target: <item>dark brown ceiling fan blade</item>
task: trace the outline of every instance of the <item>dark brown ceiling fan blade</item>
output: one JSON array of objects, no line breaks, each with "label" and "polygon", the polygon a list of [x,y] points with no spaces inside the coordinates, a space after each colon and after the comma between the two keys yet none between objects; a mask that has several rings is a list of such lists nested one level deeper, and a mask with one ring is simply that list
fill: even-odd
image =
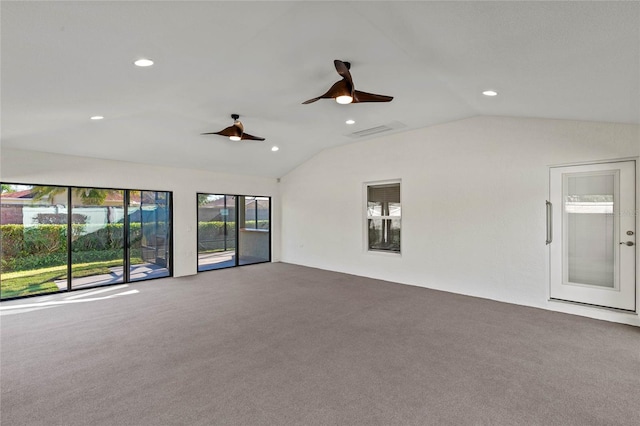
[{"label": "dark brown ceiling fan blade", "polygon": [[248,140],[263,141],[266,139],[264,138],[255,136],[245,133],[243,133],[241,139],[244,140]]},{"label": "dark brown ceiling fan blade", "polygon": [[343,79],[333,84],[329,90],[321,96],[307,100],[302,104],[308,104],[316,101],[322,99],[328,99],[335,98],[342,95],[350,95],[353,87],[346,79]]},{"label": "dark brown ceiling fan blade", "polygon": [[234,125],[228,127],[220,131],[216,132],[203,133],[200,135],[204,135],[215,134],[229,137],[232,136],[241,136],[243,132],[241,131],[243,130],[241,126],[238,126],[235,122]]},{"label": "dark brown ceiling fan blade", "polygon": [[391,96],[389,96],[369,93],[355,90],[353,94],[353,103],[374,102],[390,102],[394,98]]},{"label": "dark brown ceiling fan blade", "polygon": [[354,86],[352,77],[349,70],[350,68],[350,63],[341,61],[339,60],[334,60],[334,65],[338,74],[342,76],[348,83],[352,91]]},{"label": "dark brown ceiling fan blade", "polygon": [[218,132],[214,132],[202,133],[202,135],[204,135],[215,134],[225,136],[231,136],[236,134],[236,130],[237,130],[234,126],[230,126]]},{"label": "dark brown ceiling fan blade", "polygon": [[317,101],[323,98],[324,98],[324,96],[320,96],[320,97],[313,98],[303,102],[302,104],[309,104]]},{"label": "dark brown ceiling fan blade", "polygon": [[335,99],[337,103],[342,104],[370,102],[389,102],[393,100],[393,96],[382,95],[364,92],[356,90],[350,73],[351,63],[335,59],[334,62],[335,70],[344,78],[337,82],[324,94],[318,97],[307,100],[302,104],[307,104],[315,102],[321,99],[331,98]]},{"label": "dark brown ceiling fan blade", "polygon": [[261,137],[251,135],[244,132],[244,126],[241,121],[239,121],[239,114],[232,114],[231,116],[234,121],[234,124],[220,131],[216,132],[202,133],[204,135],[214,134],[223,136],[228,137],[233,141],[242,140],[250,140],[263,141],[266,139]]}]

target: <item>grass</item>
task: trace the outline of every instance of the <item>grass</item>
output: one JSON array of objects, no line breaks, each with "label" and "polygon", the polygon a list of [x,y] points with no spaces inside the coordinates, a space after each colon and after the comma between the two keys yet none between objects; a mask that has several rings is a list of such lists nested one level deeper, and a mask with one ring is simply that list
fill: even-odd
[{"label": "grass", "polygon": [[[66,264],[61,266],[50,267],[33,270],[5,273],[0,275],[0,289],[2,299],[10,298],[27,295],[47,293],[51,292],[60,291],[59,287],[55,284],[55,280],[66,280],[67,268]],[[73,265],[73,270],[72,274],[73,278],[78,278],[112,273],[109,268],[116,266],[122,266],[122,260],[113,260],[109,261],[104,261]],[[142,259],[132,258],[130,264],[136,264],[143,263]]]}]

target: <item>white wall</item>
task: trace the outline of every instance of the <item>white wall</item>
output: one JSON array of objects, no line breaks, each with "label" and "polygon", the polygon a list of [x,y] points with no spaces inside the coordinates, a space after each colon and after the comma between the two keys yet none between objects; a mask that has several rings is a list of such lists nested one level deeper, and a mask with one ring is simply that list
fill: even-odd
[{"label": "white wall", "polygon": [[[638,126],[619,124],[497,117],[477,117],[432,127],[347,145],[324,151],[282,178],[281,188],[282,212],[282,261],[514,303],[578,314],[640,326],[638,315],[548,301],[548,249],[545,245],[545,201],[548,197],[548,166],[571,163],[635,157],[640,154],[640,131]],[[363,182],[402,179],[402,256],[367,253],[364,249],[364,203]]]},{"label": "white wall", "polygon": [[169,191],[173,191],[174,234],[174,277],[195,274],[197,269],[196,251],[197,243],[197,219],[196,192],[230,194],[272,196],[272,259],[276,262],[279,258],[280,232],[278,183],[275,179],[216,173],[206,171],[163,167],[140,164],[9,149],[2,149],[0,156],[0,180],[4,182],[33,184],[89,186],[115,188]]}]

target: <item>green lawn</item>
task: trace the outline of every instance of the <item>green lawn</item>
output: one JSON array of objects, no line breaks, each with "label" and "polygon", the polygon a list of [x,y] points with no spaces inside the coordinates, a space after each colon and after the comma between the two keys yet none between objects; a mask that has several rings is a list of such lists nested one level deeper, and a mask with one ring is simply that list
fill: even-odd
[{"label": "green lawn", "polygon": [[[0,275],[0,291],[2,299],[34,294],[38,294],[59,291],[58,287],[54,281],[61,279],[66,279],[67,268],[66,264],[61,266],[51,267],[33,270],[5,273]],[[83,264],[78,264],[73,266],[73,277],[77,278],[110,273],[110,267],[123,265],[121,260],[112,260],[110,261],[94,262]],[[132,264],[143,263],[141,259],[131,259]]]}]

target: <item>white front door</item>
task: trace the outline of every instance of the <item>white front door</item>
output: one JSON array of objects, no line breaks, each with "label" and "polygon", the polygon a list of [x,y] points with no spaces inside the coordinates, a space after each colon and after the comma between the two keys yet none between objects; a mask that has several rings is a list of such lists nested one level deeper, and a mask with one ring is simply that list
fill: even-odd
[{"label": "white front door", "polygon": [[607,163],[550,168],[550,204],[548,208],[548,243],[550,247],[550,298],[632,311],[636,310],[635,256],[636,244],[635,160]]}]

